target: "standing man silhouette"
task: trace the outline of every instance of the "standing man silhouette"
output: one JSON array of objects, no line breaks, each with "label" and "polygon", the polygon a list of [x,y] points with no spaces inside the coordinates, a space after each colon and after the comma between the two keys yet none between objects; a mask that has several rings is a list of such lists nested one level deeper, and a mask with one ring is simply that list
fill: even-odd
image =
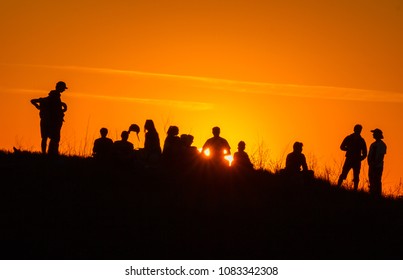
[{"label": "standing man silhouette", "polygon": [[49,145],[47,153],[50,155],[58,155],[59,153],[60,132],[64,119],[64,114],[67,110],[67,105],[61,101],[61,93],[65,91],[67,87],[65,82],[59,81],[56,85],[55,90],[50,91],[48,97],[40,98],[36,99],[32,99],[31,102],[40,112],[40,121],[41,139],[42,137],[41,146],[42,154],[46,154],[47,146],[47,139],[50,139]]},{"label": "standing man silhouette", "polygon": [[359,175],[361,167],[361,161],[367,157],[367,148],[365,140],[361,137],[362,125],[358,124],[354,126],[354,133],[347,136],[343,141],[340,147],[341,151],[346,151],[346,158],[343,166],[341,175],[339,177],[337,186],[340,187],[342,183],[347,177],[350,170],[353,169],[353,174],[354,190],[357,191],[359,182]]},{"label": "standing man silhouette", "polygon": [[369,168],[369,189],[371,194],[380,198],[382,194],[382,180],[381,182],[382,177],[384,162],[384,156],[386,153],[386,148],[387,150],[386,144],[382,141],[383,137],[383,132],[378,128],[371,131],[375,140],[370,146],[369,150],[368,159],[367,157]]}]

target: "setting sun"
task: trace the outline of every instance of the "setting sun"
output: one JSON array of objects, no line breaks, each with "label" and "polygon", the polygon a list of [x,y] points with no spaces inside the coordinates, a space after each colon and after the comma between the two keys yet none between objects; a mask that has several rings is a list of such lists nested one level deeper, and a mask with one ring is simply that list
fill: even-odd
[{"label": "setting sun", "polygon": [[233,156],[232,155],[228,155],[224,157],[229,163],[229,166],[231,166],[233,161]]}]

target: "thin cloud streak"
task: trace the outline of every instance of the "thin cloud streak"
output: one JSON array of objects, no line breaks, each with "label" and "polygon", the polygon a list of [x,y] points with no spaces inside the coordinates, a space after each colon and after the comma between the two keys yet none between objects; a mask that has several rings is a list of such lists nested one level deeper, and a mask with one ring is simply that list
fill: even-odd
[{"label": "thin cloud streak", "polygon": [[403,93],[349,88],[322,86],[313,86],[289,84],[280,84],[244,81],[204,77],[158,73],[102,68],[85,67],[79,66],[62,66],[40,65],[14,65],[17,66],[43,68],[63,70],[74,71],[82,71],[94,73],[137,76],[148,78],[166,79],[171,80],[197,82],[197,86],[213,90],[222,91],[239,92],[288,97],[314,98],[336,100],[371,102],[380,102],[403,103]]},{"label": "thin cloud streak", "polygon": [[82,94],[79,93],[71,95],[72,97],[81,98],[93,98],[98,99],[118,101],[125,102],[130,102],[144,104],[162,106],[171,106],[183,109],[194,110],[198,110],[202,111],[211,110],[214,108],[214,104],[210,103],[196,102],[179,100],[165,99],[154,99],[136,98],[130,97],[114,96],[100,95]]},{"label": "thin cloud streak", "polygon": [[[108,100],[120,102],[128,102],[160,106],[170,106],[178,108],[187,110],[191,110],[206,111],[214,109],[214,104],[210,103],[188,101],[180,100],[164,99],[138,98],[118,96],[97,95],[81,93],[73,92],[75,93],[69,93],[67,97],[76,98],[86,98],[104,100]],[[10,92],[22,94],[27,95],[36,94],[40,94],[44,95],[49,92],[42,90],[26,89],[18,88],[10,89],[0,88],[0,92]]]}]

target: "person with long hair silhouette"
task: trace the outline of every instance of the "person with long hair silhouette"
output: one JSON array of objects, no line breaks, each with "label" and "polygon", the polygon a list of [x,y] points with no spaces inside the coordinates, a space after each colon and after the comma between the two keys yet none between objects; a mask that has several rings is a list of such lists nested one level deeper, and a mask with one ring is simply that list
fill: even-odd
[{"label": "person with long hair silhouette", "polygon": [[341,150],[346,152],[345,157],[345,161],[343,166],[341,175],[339,177],[337,185],[339,188],[342,184],[343,180],[345,180],[350,170],[353,169],[353,174],[354,190],[357,191],[358,189],[360,169],[361,169],[361,161],[367,157],[367,148],[365,140],[361,137],[362,125],[358,124],[354,126],[354,133],[347,136],[342,142],[340,146]]},{"label": "person with long hair silhouette", "polygon": [[164,163],[169,164],[174,164],[174,165],[178,163],[182,148],[182,143],[180,137],[178,136],[179,132],[179,128],[176,126],[170,126],[167,132],[167,136],[164,142],[164,144],[162,152],[162,156]]},{"label": "person with long hair silhouette", "polygon": [[[59,153],[60,132],[64,121],[64,114],[67,110],[67,104],[61,101],[61,93],[65,91],[67,87],[65,82],[59,81],[56,85],[55,90],[50,91],[48,96],[43,98],[33,99],[32,98],[31,102],[40,112],[40,117],[41,145],[41,150],[44,155],[46,152],[50,155],[58,155]],[[47,148],[47,142],[48,138],[50,139],[49,144],[48,151]]]},{"label": "person with long hair silhouette", "polygon": [[377,129],[371,130],[371,131],[375,140],[370,146],[367,160],[369,168],[368,174],[369,178],[369,189],[371,194],[377,197],[382,197],[382,176],[384,165],[384,157],[386,153],[387,148],[386,144],[382,141],[383,137],[383,133],[380,129],[376,128]]},{"label": "person with long hair silhouette", "polygon": [[145,139],[143,152],[144,152],[145,159],[149,164],[154,165],[158,163],[161,156],[161,149],[159,136],[154,124],[154,123],[151,119],[147,119],[144,126],[145,135]]},{"label": "person with long hair silhouette", "polygon": [[221,166],[229,166],[229,162],[225,159],[225,156],[230,155],[230,146],[227,140],[219,136],[221,131],[219,127],[213,127],[212,130],[213,137],[208,139],[203,146],[202,149],[201,154],[205,153],[208,149],[209,155],[209,159],[215,164]]}]

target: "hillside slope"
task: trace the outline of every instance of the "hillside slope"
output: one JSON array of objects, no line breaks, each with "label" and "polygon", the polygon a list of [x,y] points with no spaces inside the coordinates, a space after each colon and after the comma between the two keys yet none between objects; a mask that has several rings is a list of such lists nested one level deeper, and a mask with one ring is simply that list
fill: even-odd
[{"label": "hillside slope", "polygon": [[337,189],[326,182],[315,180],[306,185],[266,172],[257,171],[250,174],[227,172],[215,173],[206,166],[176,170],[119,166],[101,166],[89,158],[67,157],[52,159],[29,153],[11,154],[1,152],[0,157],[0,173],[2,180],[0,189],[1,221],[2,225],[0,259],[401,259],[403,255],[403,203],[397,200],[387,199],[375,200],[366,194]]}]

